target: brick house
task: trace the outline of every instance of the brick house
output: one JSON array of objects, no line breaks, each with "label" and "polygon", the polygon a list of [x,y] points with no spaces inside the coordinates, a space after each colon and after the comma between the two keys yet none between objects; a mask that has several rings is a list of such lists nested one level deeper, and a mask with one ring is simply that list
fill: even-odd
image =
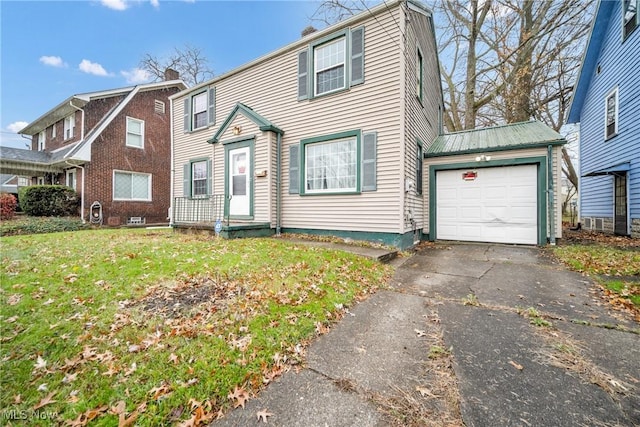
[{"label": "brick house", "polygon": [[175,73],[169,72],[165,81],[109,90],[74,95],[65,100],[22,129],[19,134],[31,136],[31,150],[0,147],[0,170],[5,173],[31,177],[33,184],[61,184],[74,188],[81,197],[81,217],[88,220],[92,204],[97,201],[101,206],[92,213],[101,214],[101,222],[110,225],[165,223],[170,202],[171,157],[169,96],[187,88]]}]

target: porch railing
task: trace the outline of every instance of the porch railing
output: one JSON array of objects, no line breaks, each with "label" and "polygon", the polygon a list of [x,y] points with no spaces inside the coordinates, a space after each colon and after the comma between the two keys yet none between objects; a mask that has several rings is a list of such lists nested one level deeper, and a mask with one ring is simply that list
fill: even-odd
[{"label": "porch railing", "polygon": [[210,196],[194,198],[184,197],[175,197],[173,207],[173,223],[215,223],[215,221],[224,219],[225,205],[225,199],[223,195],[210,195]]}]

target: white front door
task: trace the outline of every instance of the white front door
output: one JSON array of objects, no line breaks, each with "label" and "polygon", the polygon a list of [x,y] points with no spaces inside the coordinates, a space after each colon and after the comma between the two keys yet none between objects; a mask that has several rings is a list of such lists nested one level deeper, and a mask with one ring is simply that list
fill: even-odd
[{"label": "white front door", "polygon": [[251,178],[250,171],[250,147],[236,148],[228,151],[228,194],[230,198],[229,203],[229,216],[250,216],[250,208],[251,191],[250,182]]}]

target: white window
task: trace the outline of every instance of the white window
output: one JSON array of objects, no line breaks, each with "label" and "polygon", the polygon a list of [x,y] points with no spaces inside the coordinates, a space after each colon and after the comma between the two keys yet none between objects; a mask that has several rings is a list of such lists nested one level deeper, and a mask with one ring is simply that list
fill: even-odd
[{"label": "white window", "polygon": [[67,116],[64,120],[64,140],[68,139],[73,138],[74,134],[75,122],[75,115],[73,114],[69,116]]},{"label": "white window", "polygon": [[344,192],[352,192],[357,191],[357,175],[358,171],[357,148],[357,137],[314,143],[308,143],[304,145],[305,177],[305,193]]},{"label": "white window", "polygon": [[605,139],[608,139],[616,135],[618,131],[618,89],[616,88],[606,96],[605,103]]},{"label": "white window", "polygon": [[18,187],[29,186],[31,185],[31,179],[26,177],[18,177]]},{"label": "white window", "polygon": [[184,99],[184,132],[189,132],[211,126],[215,124],[215,87],[208,87],[202,92],[197,93]]},{"label": "white window", "polygon": [[191,183],[192,197],[206,196],[208,192],[208,163],[206,159],[202,161],[196,161],[191,163],[191,173],[192,181]]},{"label": "white window", "polygon": [[43,151],[45,148],[45,139],[46,139],[45,135],[46,135],[45,131],[41,131],[38,135],[38,151]]},{"label": "white window", "polygon": [[623,41],[638,25],[638,9],[637,11],[639,0],[623,0]]},{"label": "white window", "polygon": [[126,117],[126,145],[130,147],[144,148],[144,121],[129,117]]},{"label": "white window", "polygon": [[345,88],[345,73],[346,51],[346,36],[318,46],[314,47],[314,67],[315,83],[314,94],[317,95],[334,91]]},{"label": "white window", "polygon": [[66,185],[71,188],[75,189],[76,185],[76,173],[75,169],[70,169],[66,171]]},{"label": "white window", "polygon": [[56,124],[53,124],[52,126],[52,130],[51,135],[52,139],[56,138]]},{"label": "white window", "polygon": [[114,171],[113,190],[113,196],[114,200],[126,200],[151,201],[151,174],[119,171]]},{"label": "white window", "polygon": [[45,185],[45,178],[43,177],[37,177],[37,185]]},{"label": "white window", "polygon": [[208,93],[204,92],[197,95],[193,96],[192,101],[192,117],[193,129],[195,129],[207,126],[207,94]]}]

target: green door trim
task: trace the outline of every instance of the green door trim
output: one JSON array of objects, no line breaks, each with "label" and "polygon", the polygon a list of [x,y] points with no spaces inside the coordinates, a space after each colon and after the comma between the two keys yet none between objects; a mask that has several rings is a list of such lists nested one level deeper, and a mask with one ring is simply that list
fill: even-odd
[{"label": "green door trim", "polygon": [[546,196],[547,182],[547,159],[545,156],[517,158],[512,159],[496,160],[482,162],[467,162],[431,165],[429,167],[429,240],[434,242],[437,238],[436,228],[437,224],[436,203],[436,171],[463,169],[477,169],[493,167],[511,166],[528,165],[533,164],[537,165],[537,201],[538,233],[538,245],[545,245],[547,242],[547,200]]},{"label": "green door trim", "polygon": [[225,186],[224,188],[225,200],[229,200],[230,191],[229,184],[229,166],[230,168],[229,155],[230,151],[236,149],[249,147],[249,164],[248,179],[250,180],[249,191],[249,215],[240,215],[230,216],[229,210],[230,208],[230,203],[225,203],[225,217],[230,219],[249,220],[254,220],[254,155],[255,137],[253,137],[240,141],[227,143],[223,145],[225,150],[224,165]]}]

